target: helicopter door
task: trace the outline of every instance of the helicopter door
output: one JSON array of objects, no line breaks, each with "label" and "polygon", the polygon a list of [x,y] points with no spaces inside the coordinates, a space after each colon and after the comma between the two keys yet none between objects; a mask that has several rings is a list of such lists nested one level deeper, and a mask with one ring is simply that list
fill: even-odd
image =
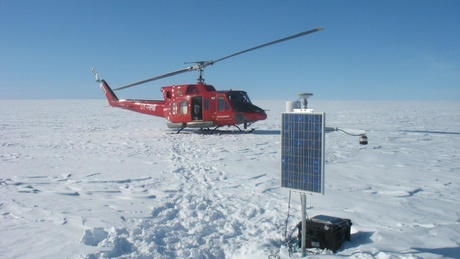
[{"label": "helicopter door", "polygon": [[196,96],[198,97],[192,97],[192,120],[201,120],[203,119],[202,108],[202,97],[200,96]]},{"label": "helicopter door", "polygon": [[217,97],[217,110],[215,114],[216,116],[216,120],[220,123],[228,123],[233,119],[232,112],[228,103],[225,96],[223,95]]}]

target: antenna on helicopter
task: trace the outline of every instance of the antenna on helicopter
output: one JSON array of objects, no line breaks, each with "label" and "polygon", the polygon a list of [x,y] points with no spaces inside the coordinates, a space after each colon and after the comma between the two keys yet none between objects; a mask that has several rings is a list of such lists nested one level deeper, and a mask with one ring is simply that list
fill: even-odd
[{"label": "antenna on helicopter", "polygon": [[119,90],[124,89],[156,80],[176,75],[186,72],[193,71],[198,71],[199,75],[197,80],[199,84],[204,84],[204,77],[203,79],[204,68],[208,66],[232,57],[251,51],[271,45],[303,36],[316,32],[323,30],[323,28],[316,28],[311,30],[306,31],[293,35],[280,39],[273,41],[254,47],[245,50],[214,60],[207,61],[187,62],[186,64],[190,63],[194,63],[197,65],[191,66],[186,68],[158,76],[144,80],[127,85],[113,89],[114,90]]}]

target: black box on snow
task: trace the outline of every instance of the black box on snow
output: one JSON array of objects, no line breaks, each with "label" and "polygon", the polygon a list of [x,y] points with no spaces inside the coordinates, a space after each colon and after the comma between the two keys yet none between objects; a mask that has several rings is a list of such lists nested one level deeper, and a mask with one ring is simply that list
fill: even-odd
[{"label": "black box on snow", "polygon": [[[330,216],[322,215],[318,215],[306,220],[306,248],[312,248],[329,249],[335,253],[342,245],[346,241],[350,241],[350,228],[352,224],[350,219],[339,218]],[[298,246],[301,247],[301,236],[302,222],[297,223],[298,233]]]}]

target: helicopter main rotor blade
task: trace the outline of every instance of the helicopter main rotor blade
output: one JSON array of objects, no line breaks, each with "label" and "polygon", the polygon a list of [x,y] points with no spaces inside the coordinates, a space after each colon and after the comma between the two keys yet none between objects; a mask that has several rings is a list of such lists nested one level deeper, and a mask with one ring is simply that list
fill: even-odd
[{"label": "helicopter main rotor blade", "polygon": [[311,30],[303,32],[287,37],[277,40],[267,43],[254,47],[235,53],[219,59],[213,61],[209,61],[204,64],[202,65],[204,66],[213,65],[213,64],[226,59],[245,53],[254,50],[285,41],[289,40],[309,34],[323,30],[325,30],[322,28],[316,28]]},{"label": "helicopter main rotor blade", "polygon": [[311,30],[306,31],[290,36],[270,42],[254,47],[232,54],[221,58],[216,60],[192,62],[196,64],[195,66],[191,66],[184,69],[179,70],[158,76],[137,82],[127,85],[113,89],[114,90],[119,90],[124,89],[142,84],[156,80],[172,76],[186,72],[193,71],[199,71],[199,75],[198,82],[203,83],[205,79],[202,79],[202,75],[204,68],[208,66],[218,62],[238,55],[254,50],[278,43],[296,38],[319,31],[323,30],[323,28],[316,28]]},{"label": "helicopter main rotor blade", "polygon": [[131,87],[149,82],[160,79],[172,76],[186,72],[187,72],[198,69],[195,67],[187,67],[187,68],[179,70],[165,74],[151,78],[137,82],[127,85],[113,89],[114,90],[120,90],[125,89]]}]

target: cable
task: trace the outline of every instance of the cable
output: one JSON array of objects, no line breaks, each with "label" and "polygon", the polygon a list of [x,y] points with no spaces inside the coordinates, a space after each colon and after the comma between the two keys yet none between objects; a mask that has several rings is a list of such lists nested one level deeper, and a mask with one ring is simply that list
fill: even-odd
[{"label": "cable", "polygon": [[[295,227],[289,234],[289,236],[287,232],[288,226],[288,222],[290,215],[290,210],[291,194],[291,190],[289,190],[288,209],[287,217],[285,223],[285,234],[284,232],[285,240],[286,244],[288,248],[289,256],[291,257],[293,246],[291,243],[292,239],[292,235],[296,229]],[[272,256],[274,255],[269,255]],[[270,256],[269,258],[271,258]]]},{"label": "cable", "polygon": [[288,220],[289,220],[290,212],[291,193],[291,190],[289,190],[288,208],[287,217],[285,223],[285,239],[288,249],[289,257],[291,257],[291,240],[292,232],[290,236],[287,236]]},{"label": "cable", "polygon": [[291,258],[291,254],[294,252],[294,248],[296,248],[292,245],[291,240],[292,242],[292,236],[294,232],[297,228],[296,228],[292,229],[292,230],[289,236],[290,238],[288,242],[288,249],[289,255]]},{"label": "cable", "polygon": [[[290,189],[289,191],[288,208],[287,217],[285,221],[285,231],[284,235],[285,237],[285,241],[287,245],[289,254],[289,257],[291,257],[292,253],[296,252],[295,249],[295,245],[291,243],[293,239],[292,238],[294,231],[299,228],[297,226],[288,234],[288,223],[290,215],[290,206],[291,198],[292,194]],[[279,251],[276,253],[271,254],[267,257],[270,259],[279,259]],[[307,208],[305,208],[305,212],[308,219],[309,217],[307,212]],[[305,199],[307,199],[307,196],[305,196]],[[310,233],[310,236],[314,237],[316,236],[312,236]]]},{"label": "cable", "polygon": [[290,214],[290,206],[291,194],[291,190],[289,190],[288,208],[287,217],[285,223],[285,235],[284,233],[286,240],[288,240],[287,237],[287,235],[288,221]]},{"label": "cable", "polygon": [[337,131],[341,131],[348,135],[353,136],[362,136],[363,134],[364,133],[358,134],[353,134],[345,131],[345,130],[338,128],[337,127]]},{"label": "cable", "polygon": [[267,257],[270,259],[280,259],[280,256],[278,255],[279,251],[277,253],[271,254]]},{"label": "cable", "polygon": [[[292,251],[291,241],[292,233],[293,233],[295,229],[291,232],[289,236],[287,234],[288,223],[290,215],[290,210],[291,194],[291,190],[289,190],[288,208],[287,215],[285,222],[285,231],[284,235],[285,237],[285,241],[287,245],[289,253],[290,258],[291,256],[291,249]],[[278,251],[278,252],[271,254],[267,257],[270,259],[278,259],[281,257],[277,254],[281,251]]]}]

